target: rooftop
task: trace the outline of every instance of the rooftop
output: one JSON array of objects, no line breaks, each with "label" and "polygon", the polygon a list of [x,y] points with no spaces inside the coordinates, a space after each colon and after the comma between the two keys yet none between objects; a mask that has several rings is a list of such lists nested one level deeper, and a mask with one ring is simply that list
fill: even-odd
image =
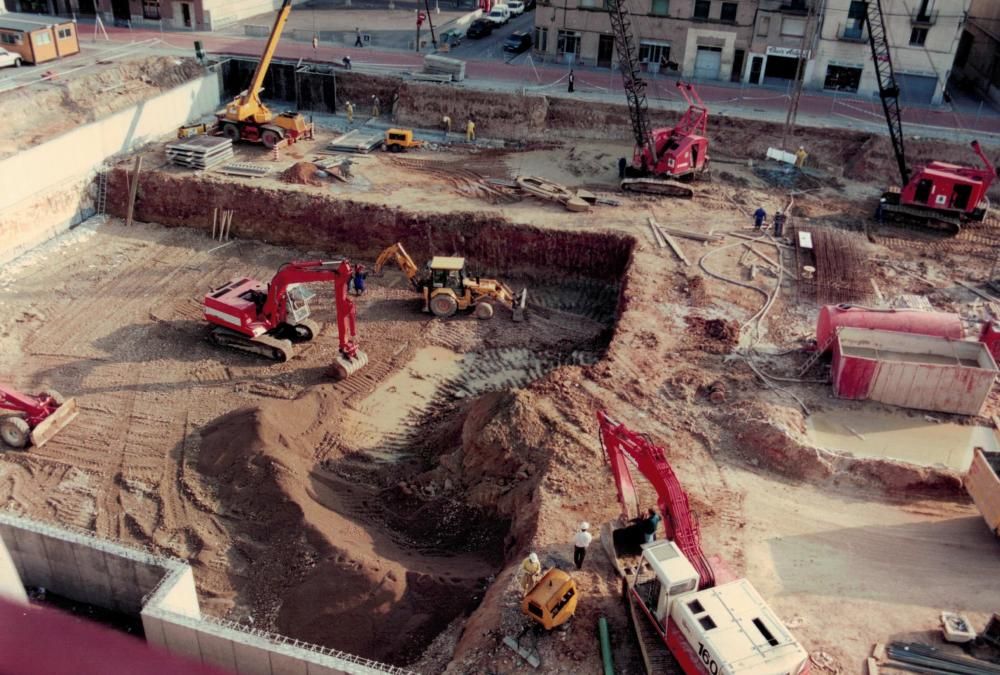
[{"label": "rooftop", "polygon": [[73,22],[71,20],[53,16],[13,12],[7,12],[5,13],[0,13],[0,28],[28,32],[49,26],[60,25]]}]

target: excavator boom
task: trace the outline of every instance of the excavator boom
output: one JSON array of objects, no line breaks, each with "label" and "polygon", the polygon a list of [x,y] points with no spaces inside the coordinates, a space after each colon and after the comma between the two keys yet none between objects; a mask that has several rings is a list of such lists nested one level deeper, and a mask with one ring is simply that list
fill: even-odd
[{"label": "excavator boom", "polygon": [[397,264],[409,280],[413,287],[419,291],[421,287],[419,269],[404,248],[402,244],[397,242],[383,250],[378,257],[375,264],[374,271],[375,275],[381,274],[383,267],[390,259],[394,259]]}]

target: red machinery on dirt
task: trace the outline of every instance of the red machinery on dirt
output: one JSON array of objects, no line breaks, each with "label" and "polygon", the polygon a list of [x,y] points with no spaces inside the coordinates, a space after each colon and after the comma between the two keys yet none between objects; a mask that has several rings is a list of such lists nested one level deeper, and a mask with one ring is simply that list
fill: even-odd
[{"label": "red machinery on dirt", "polygon": [[911,174],[906,162],[899,100],[900,88],[896,83],[880,0],[868,2],[865,17],[880,95],[903,187],[890,189],[881,196],[886,202],[881,206],[886,216],[901,220],[944,229],[953,234],[959,233],[963,221],[984,221],[989,210],[988,189],[997,175],[996,169],[986,157],[977,140],[971,143],[972,148],[984,165],[983,169],[935,161]]},{"label": "red machinery on dirt", "polygon": [[708,140],[705,136],[708,118],[708,110],[691,84],[678,82],[677,86],[689,106],[677,125],[672,128],[651,129],[645,92],[646,84],[641,75],[640,65],[624,0],[607,0],[606,7],[610,17],[627,99],[635,142],[632,164],[620,186],[624,190],[691,199],[694,193],[690,188],[677,182],[691,180],[706,170],[708,165]]},{"label": "red machinery on dirt", "polygon": [[699,529],[689,507],[687,497],[661,448],[598,410],[599,436],[614,477],[625,518],[638,510],[637,495],[628,465],[632,461],[655,489],[667,539],[640,544],[638,557],[627,564],[626,537],[615,536],[628,531],[605,523],[600,541],[623,580],[623,588],[647,673],[671,672],[671,655],[686,675],[768,675],[803,674],[809,672],[809,656],[747,579],[735,579],[717,557],[710,562],[701,549]]},{"label": "red machinery on dirt", "polygon": [[205,319],[214,325],[208,339],[215,344],[263,355],[278,361],[286,361],[294,352],[294,344],[311,340],[319,333],[320,325],[310,319],[309,299],[315,295],[300,284],[327,281],[334,282],[339,340],[339,356],[328,374],[338,379],[346,378],[367,364],[367,356],[356,344],[356,307],[347,295],[347,286],[354,272],[347,259],[328,261],[299,261],[283,264],[268,285],[246,277],[237,278],[205,295],[203,308]]},{"label": "red machinery on dirt", "polygon": [[0,440],[7,446],[18,449],[26,447],[29,442],[36,447],[40,447],[71,422],[79,414],[75,399],[64,400],[60,394],[51,389],[34,396],[22,393],[0,384]]}]

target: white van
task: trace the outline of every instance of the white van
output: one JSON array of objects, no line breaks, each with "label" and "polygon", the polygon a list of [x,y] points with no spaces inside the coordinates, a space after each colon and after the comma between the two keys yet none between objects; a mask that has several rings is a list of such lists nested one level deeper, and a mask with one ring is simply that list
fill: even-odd
[{"label": "white van", "polygon": [[511,16],[509,8],[503,4],[498,4],[493,6],[490,12],[482,17],[497,25],[501,25],[505,24],[510,20]]}]

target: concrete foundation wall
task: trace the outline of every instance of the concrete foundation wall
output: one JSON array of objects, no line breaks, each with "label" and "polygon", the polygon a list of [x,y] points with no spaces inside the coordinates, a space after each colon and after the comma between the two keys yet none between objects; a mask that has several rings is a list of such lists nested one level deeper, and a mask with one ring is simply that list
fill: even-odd
[{"label": "concrete foundation wall", "polygon": [[109,157],[121,154],[172,131],[189,120],[200,117],[215,110],[220,102],[220,78],[215,72],[91,124],[79,127],[61,136],[0,161],[0,236],[0,263],[8,260],[93,214],[93,195],[89,185],[95,170]]},{"label": "concrete foundation wall", "polygon": [[243,675],[413,675],[408,671],[259,631],[248,631],[233,623],[201,618],[192,568],[186,563],[63,528],[0,512],[0,596],[26,602],[24,585],[38,586],[76,601],[141,616],[147,642],[193,660]]}]

